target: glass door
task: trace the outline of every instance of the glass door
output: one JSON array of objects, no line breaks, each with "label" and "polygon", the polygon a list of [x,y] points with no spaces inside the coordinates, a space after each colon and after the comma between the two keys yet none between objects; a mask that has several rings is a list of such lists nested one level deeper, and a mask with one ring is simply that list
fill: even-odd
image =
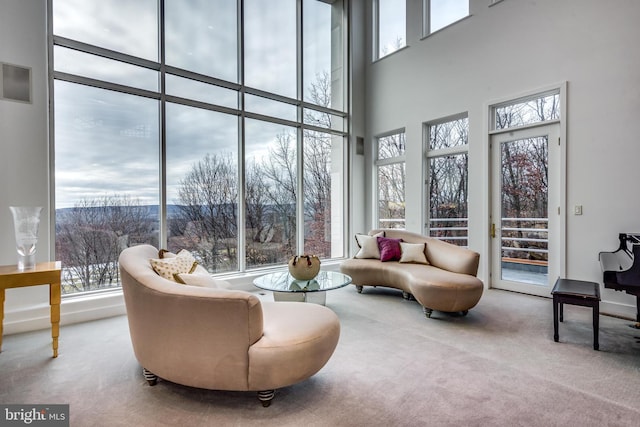
[{"label": "glass door", "polygon": [[547,296],[560,271],[558,252],[560,235],[559,230],[560,206],[559,199],[560,153],[558,124],[552,124],[491,135],[492,165],[492,203],[490,231],[492,239],[492,257],[491,286],[530,294]]}]

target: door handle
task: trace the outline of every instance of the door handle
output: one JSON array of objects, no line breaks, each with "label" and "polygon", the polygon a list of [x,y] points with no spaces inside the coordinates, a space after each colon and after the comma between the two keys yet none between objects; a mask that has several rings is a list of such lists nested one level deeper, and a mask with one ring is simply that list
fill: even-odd
[{"label": "door handle", "polygon": [[492,223],[491,226],[490,230],[491,238],[495,238],[496,237],[495,230],[496,230],[495,223]]}]

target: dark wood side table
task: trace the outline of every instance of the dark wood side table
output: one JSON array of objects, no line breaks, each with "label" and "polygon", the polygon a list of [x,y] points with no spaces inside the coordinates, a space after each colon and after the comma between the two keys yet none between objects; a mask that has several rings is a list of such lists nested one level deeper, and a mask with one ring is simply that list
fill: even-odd
[{"label": "dark wood side table", "polygon": [[594,338],[593,345],[594,350],[599,350],[599,315],[600,287],[598,283],[592,282],[566,279],[558,278],[552,291],[553,299],[554,327],[554,341],[559,342],[559,321],[563,322],[563,304],[569,304],[583,306],[592,307],[593,321],[593,334]]},{"label": "dark wood side table", "polygon": [[60,314],[61,292],[61,264],[58,260],[57,262],[49,262],[37,263],[35,268],[27,270],[18,270],[17,265],[0,266],[0,349],[1,351],[3,327],[5,291],[6,289],[48,284],[50,289],[49,295],[50,303],[50,313],[52,329],[52,345],[54,358],[58,357],[58,345]]}]

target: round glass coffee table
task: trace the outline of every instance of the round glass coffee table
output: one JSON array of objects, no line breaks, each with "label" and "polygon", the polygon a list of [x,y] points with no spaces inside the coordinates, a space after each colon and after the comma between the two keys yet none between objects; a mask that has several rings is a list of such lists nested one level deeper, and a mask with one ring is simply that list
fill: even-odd
[{"label": "round glass coffee table", "polygon": [[326,299],[326,291],[337,289],[349,285],[352,280],[350,276],[338,272],[330,271],[320,271],[314,279],[306,281],[294,279],[287,271],[283,271],[264,275],[256,278],[253,282],[256,287],[266,290],[273,291],[274,301],[289,301],[310,302],[325,305]]}]

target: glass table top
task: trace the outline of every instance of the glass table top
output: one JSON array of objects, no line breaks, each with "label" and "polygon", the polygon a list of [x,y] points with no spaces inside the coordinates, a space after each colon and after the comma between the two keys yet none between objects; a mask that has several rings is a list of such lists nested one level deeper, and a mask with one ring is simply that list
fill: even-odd
[{"label": "glass table top", "polygon": [[278,292],[318,292],[336,289],[343,287],[351,283],[352,280],[350,276],[338,272],[330,271],[320,271],[314,279],[310,280],[300,280],[294,279],[287,271],[265,274],[253,280],[254,285],[262,289]]}]

